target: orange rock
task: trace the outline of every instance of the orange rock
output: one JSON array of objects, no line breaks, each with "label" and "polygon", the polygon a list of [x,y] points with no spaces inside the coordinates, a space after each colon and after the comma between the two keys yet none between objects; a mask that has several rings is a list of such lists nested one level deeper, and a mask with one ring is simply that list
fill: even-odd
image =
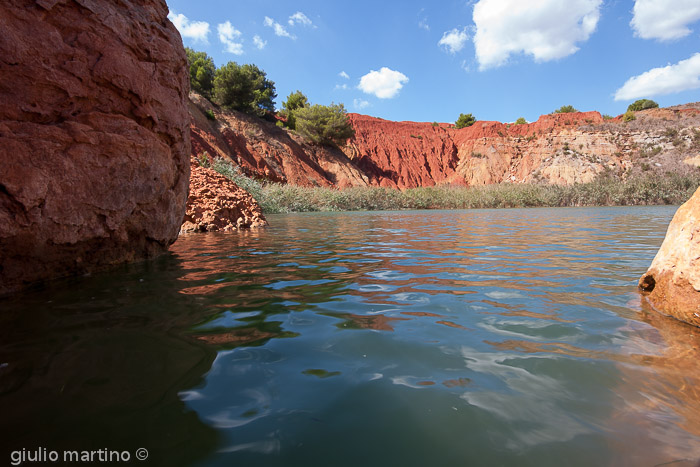
[{"label": "orange rock", "polygon": [[211,169],[199,166],[192,158],[191,163],[190,194],[188,198],[186,211],[181,230],[183,232],[230,231],[262,226],[267,224],[260,207],[253,197],[247,192],[239,187],[232,181]]},{"label": "orange rock", "polygon": [[[271,122],[239,113],[222,111],[192,92],[192,155],[197,156],[206,150],[211,156],[226,158],[239,165],[244,173],[255,177],[293,185],[343,188],[368,185],[402,189],[445,184],[470,186],[503,183],[525,183],[542,182],[567,185],[590,182],[603,173],[623,178],[635,164],[641,164],[640,150],[658,147],[665,153],[674,152],[663,132],[673,121],[673,127],[692,132],[700,120],[700,104],[687,104],[678,108],[654,109],[638,112],[636,122],[623,123],[621,118],[606,120],[597,111],[542,115],[535,123],[519,125],[479,120],[472,126],[458,130],[446,123],[395,122],[353,113],[347,115],[356,133],[342,148],[326,147],[310,144],[297,134],[277,127]],[[673,164],[680,165],[687,156],[671,155],[663,159],[664,165],[651,164],[651,170],[673,170]],[[217,118],[214,122],[205,118],[204,110],[213,112]]]},{"label": "orange rock", "polygon": [[15,290],[34,281],[94,270],[98,267],[160,254],[177,238],[187,196],[190,150],[187,101],[189,78],[185,53],[177,29],[167,20],[168,8],[164,0],[138,0],[77,2],[62,0],[5,0],[0,3],[0,173],[0,293]]},{"label": "orange rock", "polygon": [[403,122],[395,122],[357,114],[349,114],[350,121],[355,130],[355,136],[349,140],[345,151],[353,162],[368,176],[371,184],[388,187],[409,188],[434,185],[440,183],[447,183],[454,174],[458,163],[457,150],[451,136],[453,132],[441,126],[433,126],[429,123]]},{"label": "orange rock", "polygon": [[693,325],[700,326],[700,189],[698,189],[691,198],[678,209],[671,222],[661,247],[648,270],[639,280],[639,287],[642,293],[654,308],[661,312]]}]

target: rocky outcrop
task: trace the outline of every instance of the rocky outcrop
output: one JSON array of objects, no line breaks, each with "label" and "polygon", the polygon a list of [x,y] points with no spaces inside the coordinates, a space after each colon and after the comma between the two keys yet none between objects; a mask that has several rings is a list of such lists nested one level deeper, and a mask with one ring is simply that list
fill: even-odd
[{"label": "rocky outcrop", "polygon": [[[260,119],[233,112],[223,112],[196,94],[192,94],[192,151],[195,156],[205,151],[212,156],[226,158],[239,165],[245,173],[254,177],[292,185],[345,187],[371,185],[402,189],[443,184],[474,186],[501,183],[546,183],[567,185],[590,182],[603,173],[623,178],[642,171],[677,172],[692,170],[691,165],[700,165],[700,104],[690,104],[676,108],[654,109],[637,112],[635,121],[623,122],[621,117],[605,120],[598,111],[543,115],[536,122],[519,125],[479,120],[470,127],[457,130],[451,124],[395,122],[358,114],[348,114],[356,133],[342,148],[330,148],[307,144],[299,135]],[[209,111],[217,120],[208,120],[202,111]]]},{"label": "rocky outcrop", "polygon": [[189,150],[187,96],[189,86],[186,59],[179,33],[167,19],[168,8],[164,0],[4,0],[0,5],[0,206],[0,294],[37,280],[92,270],[100,266],[147,257],[163,252],[177,237],[185,207],[189,173]]},{"label": "rocky outcrop", "polygon": [[191,164],[190,193],[188,198],[186,212],[181,229],[182,233],[193,232],[218,231],[231,231],[267,225],[260,206],[250,194],[222,175],[209,168],[202,167],[192,159]]},{"label": "rocky outcrop", "polygon": [[642,293],[652,306],[661,312],[696,326],[700,326],[700,188],[690,199],[678,209],[670,224],[665,238],[649,269],[640,279],[639,286]]}]

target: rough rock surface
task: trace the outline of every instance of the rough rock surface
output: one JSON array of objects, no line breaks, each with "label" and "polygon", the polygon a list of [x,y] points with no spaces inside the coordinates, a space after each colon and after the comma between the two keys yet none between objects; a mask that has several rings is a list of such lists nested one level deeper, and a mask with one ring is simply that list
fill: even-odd
[{"label": "rough rock surface", "polygon": [[192,159],[191,164],[190,193],[188,199],[184,221],[181,228],[181,232],[231,231],[267,225],[261,209],[252,196],[233,182],[211,169],[203,167]]},{"label": "rough rock surface", "polygon": [[[458,130],[449,124],[397,122],[352,113],[348,115],[356,133],[343,148],[327,148],[308,144],[299,136],[260,119],[233,112],[223,112],[196,94],[191,94],[193,156],[206,151],[212,156],[226,158],[239,165],[247,175],[272,181],[304,186],[330,186],[340,188],[371,185],[404,189],[438,184],[475,185],[540,182],[566,185],[589,182],[605,172],[621,178],[643,171],[660,172],[693,170],[690,165],[699,165],[700,141],[700,104],[689,104],[675,108],[652,109],[636,113],[636,120],[625,123],[620,117],[606,120],[597,111],[543,115],[534,123],[519,125],[480,121],[469,127]],[[213,111],[216,121],[206,120],[203,110]]]},{"label": "rough rock surface", "polygon": [[[365,186],[369,184],[367,178],[343,152],[337,148],[315,146],[307,143],[299,136],[278,127],[273,123],[235,111],[222,111],[196,93],[190,93],[190,100],[192,147],[192,155],[197,157],[205,151],[212,157],[219,157],[230,160],[241,167],[244,173],[255,178],[260,178],[275,182],[311,187],[316,186],[335,186],[341,188],[352,186]],[[204,115],[208,111],[215,116],[215,120],[209,119]]]},{"label": "rough rock surface", "polygon": [[349,117],[356,134],[348,143],[346,152],[350,157],[370,178],[373,185],[403,188],[429,186],[448,181],[454,174],[459,161],[457,148],[452,138],[454,131],[439,125],[434,126],[430,123],[394,122],[357,114],[350,114]]},{"label": "rough rock surface", "polygon": [[0,294],[37,280],[89,271],[98,267],[158,254],[177,238],[184,211],[189,177],[189,152],[187,95],[189,88],[185,54],[179,34],[167,18],[168,8],[164,0],[5,0],[0,3],[0,173]]},{"label": "rough rock surface", "polygon": [[639,280],[639,287],[645,297],[657,310],[693,325],[700,326],[700,188],[692,197],[678,209],[671,222],[661,247],[648,270]]}]

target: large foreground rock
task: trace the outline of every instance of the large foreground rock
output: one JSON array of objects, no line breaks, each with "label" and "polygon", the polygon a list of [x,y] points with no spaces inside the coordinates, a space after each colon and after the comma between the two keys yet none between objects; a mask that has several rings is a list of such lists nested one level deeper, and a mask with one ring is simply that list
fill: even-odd
[{"label": "large foreground rock", "polygon": [[696,326],[700,326],[700,188],[690,199],[678,209],[670,224],[665,238],[660,249],[647,272],[640,279],[639,286],[648,301],[659,311]]},{"label": "large foreground rock", "polygon": [[3,0],[0,4],[0,176],[0,293],[11,291],[36,280],[89,271],[97,267],[150,256],[164,251],[177,237],[184,213],[189,175],[189,149],[187,96],[189,88],[186,60],[179,33],[167,19],[168,8],[164,0]]}]

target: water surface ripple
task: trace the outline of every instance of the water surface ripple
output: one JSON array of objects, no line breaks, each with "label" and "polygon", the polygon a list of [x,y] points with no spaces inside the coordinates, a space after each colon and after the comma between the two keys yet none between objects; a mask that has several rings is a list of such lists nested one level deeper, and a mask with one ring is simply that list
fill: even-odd
[{"label": "water surface ripple", "polygon": [[[238,234],[199,234],[180,237],[168,258],[54,286],[4,302],[9,310],[0,360],[0,406],[11,415],[4,421],[21,427],[8,442],[38,445],[73,446],[115,442],[152,449],[152,462],[200,465],[345,465],[571,465],[692,465],[700,456],[700,335],[695,329],[654,313],[640,299],[635,286],[660,245],[674,207],[551,209],[294,214],[270,216],[271,228]],[[54,430],[38,426],[46,411],[54,417]]]}]

